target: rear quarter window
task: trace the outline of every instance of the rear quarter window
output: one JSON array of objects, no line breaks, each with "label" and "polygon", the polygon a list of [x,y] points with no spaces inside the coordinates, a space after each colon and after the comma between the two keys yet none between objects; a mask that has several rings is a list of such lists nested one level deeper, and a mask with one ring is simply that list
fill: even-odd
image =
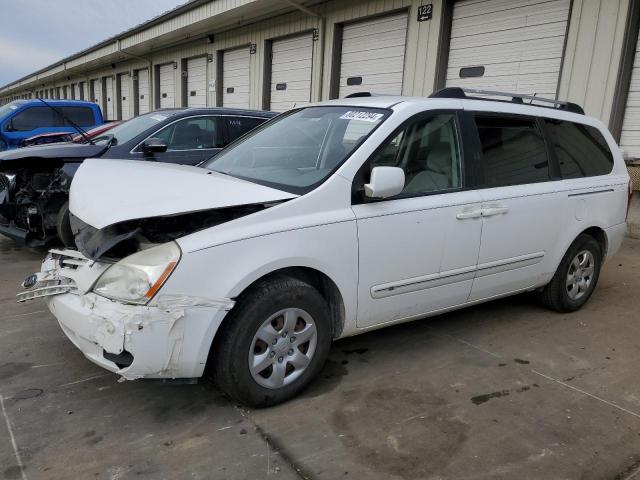
[{"label": "rear quarter window", "polygon": [[546,128],[549,134],[550,142],[558,161],[562,178],[566,179],[605,175],[612,171],[614,161],[613,156],[603,135],[597,128],[583,124],[553,119],[545,119]]}]

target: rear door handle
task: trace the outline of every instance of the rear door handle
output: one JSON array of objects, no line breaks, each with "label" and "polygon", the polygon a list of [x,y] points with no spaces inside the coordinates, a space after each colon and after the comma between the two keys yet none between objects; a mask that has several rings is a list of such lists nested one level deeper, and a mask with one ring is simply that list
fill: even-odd
[{"label": "rear door handle", "polygon": [[476,218],[480,218],[482,215],[482,208],[478,207],[470,207],[464,209],[456,215],[457,220],[462,220]]},{"label": "rear door handle", "polygon": [[497,205],[490,205],[482,208],[482,216],[485,217],[503,214],[507,213],[509,211],[509,207],[508,206],[496,204]]}]

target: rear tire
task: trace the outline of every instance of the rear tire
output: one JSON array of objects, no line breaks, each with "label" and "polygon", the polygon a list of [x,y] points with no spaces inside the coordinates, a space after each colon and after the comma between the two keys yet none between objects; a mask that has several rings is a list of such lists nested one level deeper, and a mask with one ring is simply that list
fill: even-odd
[{"label": "rear tire", "polygon": [[329,353],[333,335],[329,308],[325,300],[313,286],[291,277],[279,277],[253,287],[243,295],[230,314],[212,347],[210,358],[214,381],[220,389],[237,401],[251,407],[267,407],[286,401],[301,392],[321,370]]},{"label": "rear tire", "polygon": [[65,247],[70,248],[76,248],[74,236],[70,224],[69,203],[67,200],[61,207],[58,213],[57,217],[56,228],[58,236],[61,241]]},{"label": "rear tire", "polygon": [[601,247],[593,237],[585,234],[580,234],[568,249],[550,283],[544,287],[541,297],[544,304],[549,308],[562,313],[575,311],[579,309],[589,300],[598,281],[603,255]]}]

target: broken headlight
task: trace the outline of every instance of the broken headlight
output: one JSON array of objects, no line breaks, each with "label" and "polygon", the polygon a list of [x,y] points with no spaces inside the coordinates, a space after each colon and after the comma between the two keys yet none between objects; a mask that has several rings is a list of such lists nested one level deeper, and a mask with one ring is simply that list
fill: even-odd
[{"label": "broken headlight", "polygon": [[93,289],[95,293],[104,297],[122,302],[142,305],[148,303],[162,286],[175,268],[181,257],[180,247],[174,242],[170,242],[135,253],[119,261],[110,267],[100,276]]}]

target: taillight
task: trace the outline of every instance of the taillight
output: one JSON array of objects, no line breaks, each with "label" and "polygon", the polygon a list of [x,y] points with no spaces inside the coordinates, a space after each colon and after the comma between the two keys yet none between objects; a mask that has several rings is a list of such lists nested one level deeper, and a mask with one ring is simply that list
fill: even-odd
[{"label": "taillight", "polygon": [[630,209],[633,193],[633,183],[631,178],[630,177],[628,184],[628,196],[627,211],[626,215],[625,220],[628,218],[628,214]]}]

